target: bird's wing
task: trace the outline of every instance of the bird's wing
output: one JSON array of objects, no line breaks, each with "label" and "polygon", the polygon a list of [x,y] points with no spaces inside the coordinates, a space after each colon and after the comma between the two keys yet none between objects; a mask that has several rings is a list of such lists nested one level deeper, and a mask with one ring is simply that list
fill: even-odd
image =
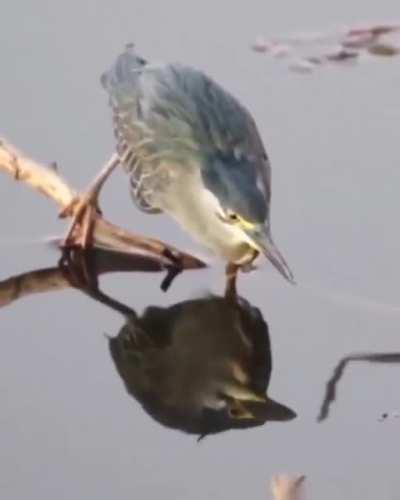
[{"label": "bird's wing", "polygon": [[122,165],[125,171],[129,173],[130,187],[130,191],[131,197],[136,206],[142,211],[146,213],[155,214],[163,212],[158,207],[153,204],[152,199],[151,170],[152,171],[150,162],[146,161],[143,149],[136,147],[143,139],[143,135],[136,128],[130,124],[131,118],[130,113],[125,113],[123,110],[113,107],[113,116],[114,132],[117,142],[117,151]]},{"label": "bird's wing", "polygon": [[160,91],[162,97],[159,101],[159,105],[163,112],[174,117],[187,125],[187,139],[195,144],[200,151],[205,151],[212,155],[217,154],[228,160],[233,158],[232,164],[239,165],[248,170],[247,174],[257,185],[263,194],[267,205],[269,205],[271,185],[271,166],[256,125],[249,111],[240,104],[238,100],[202,72],[188,67],[175,64],[167,66],[159,73]]},{"label": "bird's wing", "polygon": [[141,105],[142,97],[141,87],[139,83],[142,73],[146,67],[146,61],[128,50],[120,55],[110,69],[101,75],[101,84],[109,94],[109,101],[113,114],[113,128],[117,144],[116,148],[121,164],[130,176],[131,195],[134,202],[139,209],[147,213],[160,213],[161,209],[152,202],[151,176],[153,163],[148,160],[154,153],[154,145],[147,127],[143,120]]},{"label": "bird's wing", "polygon": [[[113,68],[102,77],[103,86],[108,90],[114,114],[115,131],[120,155],[130,147],[134,153],[134,157],[123,163],[132,176],[133,194],[136,200],[144,198],[140,193],[150,192],[145,188],[150,184],[151,174],[157,167],[157,162],[146,162],[146,156],[161,159],[168,158],[171,164],[189,165],[188,158],[220,155],[224,158],[243,169],[242,173],[250,183],[256,184],[263,195],[266,205],[269,206],[271,174],[270,164],[255,123],[249,112],[232,96],[220,86],[202,72],[180,64],[158,65],[147,65],[137,61],[137,57],[126,53],[118,58]],[[148,143],[139,150],[143,155],[138,154],[138,144],[147,139]],[[141,205],[153,205],[146,201]],[[136,170],[133,165],[140,165]]]},{"label": "bird's wing", "polygon": [[257,181],[260,189],[264,192],[266,199],[269,203],[271,196],[271,164],[263,143],[254,120],[248,111],[245,110],[248,126],[247,145],[244,149],[246,155],[254,156],[254,165],[258,173]]}]

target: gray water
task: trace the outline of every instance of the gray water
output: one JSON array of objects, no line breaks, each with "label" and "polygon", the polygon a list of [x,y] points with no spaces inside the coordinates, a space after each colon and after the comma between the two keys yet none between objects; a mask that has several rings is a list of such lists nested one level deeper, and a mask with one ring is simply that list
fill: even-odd
[{"label": "gray water", "polygon": [[[295,273],[299,286],[290,288],[269,265],[240,278],[240,294],[261,311],[269,325],[274,364],[268,393],[294,410],[298,418],[286,423],[270,423],[253,429],[228,431],[196,443],[195,438],[157,424],[125,391],[110,358],[104,333],[115,335],[124,322],[119,315],[76,290],[28,297],[0,310],[1,337],[0,360],[0,497],[9,500],[32,498],[50,499],[201,498],[268,498],[267,485],[272,474],[285,471],[306,474],[309,499],[398,499],[400,486],[398,449],[400,422],[392,414],[399,409],[398,363],[348,363],[328,418],[319,424],[317,418],[328,380],[339,360],[356,352],[399,353],[400,240],[398,232],[399,196],[399,112],[400,60],[378,61],[346,69],[328,69],[313,75],[296,75],[248,49],[256,35],[329,27],[361,20],[399,19],[397,0],[320,2],[240,2],[73,1],[67,2],[4,0],[0,36],[1,81],[0,86],[1,134],[33,157],[47,164],[56,160],[61,171],[75,187],[84,187],[112,152],[114,143],[106,97],[99,84],[99,76],[130,39],[135,41],[139,51],[148,59],[185,62],[204,70],[236,95],[253,112],[273,163],[272,225],[275,237]],[[32,240],[63,233],[64,227],[49,202],[3,176],[0,180],[0,280],[36,268],[56,265],[57,253]],[[223,289],[222,266],[217,264],[209,270],[181,275],[166,295],[159,290],[160,275],[122,274],[108,276],[101,281],[106,292],[140,312],[149,305],[164,306]],[[131,205],[125,177],[118,171],[104,189],[101,204],[109,219],[127,228],[168,241],[183,249],[200,251],[168,218],[142,215]]]}]

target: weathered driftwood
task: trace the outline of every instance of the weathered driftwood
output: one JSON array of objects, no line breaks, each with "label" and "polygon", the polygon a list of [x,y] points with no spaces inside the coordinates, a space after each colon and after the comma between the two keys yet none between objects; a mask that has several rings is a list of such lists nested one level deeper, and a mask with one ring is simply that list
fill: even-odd
[{"label": "weathered driftwood", "polygon": [[[79,201],[79,194],[74,190],[68,184],[55,169],[44,167],[21,153],[8,143],[0,138],[0,170],[8,174],[16,180],[22,182],[53,201],[59,206],[59,217],[74,216],[74,207]],[[191,255],[180,251],[172,246],[163,243],[158,240],[131,233],[111,223],[98,214],[95,221],[92,238],[94,246],[111,250],[135,255],[139,254],[153,256],[168,267],[176,265],[183,269],[197,269],[205,267],[205,263]]]}]

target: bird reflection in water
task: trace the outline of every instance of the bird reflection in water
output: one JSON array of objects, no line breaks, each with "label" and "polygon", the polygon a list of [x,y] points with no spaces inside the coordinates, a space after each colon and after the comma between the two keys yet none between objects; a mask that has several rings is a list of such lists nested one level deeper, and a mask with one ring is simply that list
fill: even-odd
[{"label": "bird reflection in water", "polygon": [[147,412],[164,425],[202,436],[230,429],[251,427],[264,424],[268,421],[285,421],[293,419],[296,415],[292,410],[266,396],[271,374],[271,354],[268,327],[258,310],[243,299],[233,302],[221,297],[210,296],[176,304],[167,308],[149,307],[140,319],[136,316],[129,317],[117,336],[109,339],[110,350],[117,369],[129,393],[139,401]]},{"label": "bird reflection in water", "polygon": [[[293,410],[267,396],[272,366],[270,341],[268,327],[259,310],[241,297],[234,300],[210,295],[205,297],[185,301],[165,308],[149,306],[140,318],[133,309],[104,294],[97,286],[97,277],[104,272],[136,270],[153,267],[139,260],[135,263],[130,259],[99,251],[92,251],[89,265],[93,278],[90,283],[81,279],[79,260],[75,259],[66,266],[30,272],[0,283],[0,303],[7,304],[7,289],[19,289],[23,294],[48,291],[71,286],[79,288],[94,299],[121,313],[126,321],[116,336],[108,338],[110,352],[116,368],[128,391],[156,421],[166,426],[202,437],[230,429],[241,429],[262,425],[269,421],[289,421],[297,416]],[[8,296],[14,300],[20,298],[14,293]]]}]

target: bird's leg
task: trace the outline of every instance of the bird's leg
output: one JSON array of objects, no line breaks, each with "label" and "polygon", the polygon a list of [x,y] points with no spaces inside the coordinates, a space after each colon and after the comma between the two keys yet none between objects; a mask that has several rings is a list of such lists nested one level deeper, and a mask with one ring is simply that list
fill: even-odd
[{"label": "bird's leg", "polygon": [[167,258],[172,261],[173,265],[172,266],[168,266],[167,270],[167,274],[162,282],[160,287],[162,291],[166,292],[169,288],[176,277],[182,272],[184,268],[182,258],[182,256],[177,255],[176,252],[171,251],[169,248],[166,247],[162,250],[161,255]]},{"label": "bird's leg", "polygon": [[254,249],[253,249],[249,255],[247,261],[243,263],[240,267],[241,271],[247,273],[257,269],[257,266],[254,265],[254,262],[260,254],[258,250]]},{"label": "bird's leg", "polygon": [[229,299],[235,300],[237,296],[237,285],[236,287],[237,279],[237,274],[240,267],[239,265],[231,262],[229,262],[226,267],[225,273],[226,277],[225,297]]},{"label": "bird's leg", "polygon": [[243,264],[237,264],[230,262],[227,264],[225,273],[226,275],[226,280],[225,297],[229,299],[237,299],[237,275],[239,270],[246,272],[255,269],[253,263],[260,253],[255,249],[250,255],[248,260]]},{"label": "bird's leg", "polygon": [[112,172],[121,161],[117,154],[114,154],[102,169],[89,187],[86,192],[76,198],[66,207],[62,211],[59,215],[62,218],[71,215],[72,221],[65,237],[61,245],[65,249],[76,247],[83,249],[88,248],[91,243],[91,237],[96,218],[100,212],[98,205],[98,199],[100,191],[106,181]]},{"label": "bird's leg", "polygon": [[71,251],[62,255],[58,263],[59,267],[61,271],[68,281],[73,287],[85,290],[87,289],[94,290],[98,288],[98,277],[93,264],[92,254],[87,251],[79,249],[73,250],[71,248]]}]

